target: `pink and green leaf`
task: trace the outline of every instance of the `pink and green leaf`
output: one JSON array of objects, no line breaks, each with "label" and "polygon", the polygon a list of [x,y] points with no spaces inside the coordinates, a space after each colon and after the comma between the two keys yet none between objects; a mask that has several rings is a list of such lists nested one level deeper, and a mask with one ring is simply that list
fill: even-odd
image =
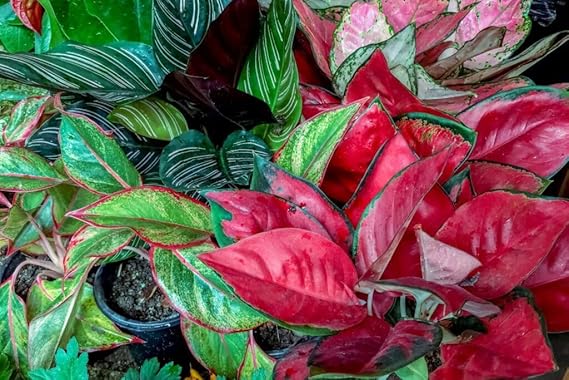
[{"label": "pink and green leaf", "polygon": [[468,202],[474,198],[475,194],[474,190],[470,176],[470,170],[467,168],[456,174],[451,178],[444,184],[444,189],[449,196],[452,201],[457,207],[467,202]]},{"label": "pink and green leaf", "polygon": [[25,376],[28,370],[27,350],[28,340],[28,329],[26,311],[26,306],[22,299],[15,293],[15,278],[3,283],[0,287],[0,303],[3,313],[3,317],[0,323],[0,338],[3,342],[0,354],[4,354],[9,360],[11,368]]},{"label": "pink and green leaf", "polygon": [[411,0],[407,1],[389,0],[382,0],[381,5],[390,25],[397,31],[414,22],[418,27],[431,21],[437,16],[445,11],[448,6],[449,2],[448,0]]},{"label": "pink and green leaf", "polygon": [[302,112],[305,119],[309,119],[321,113],[322,112],[330,110],[336,107],[340,104],[340,99],[336,98],[333,94],[322,88],[314,86],[303,85],[300,89],[303,102]]},{"label": "pink and green leaf", "polygon": [[0,189],[4,191],[17,192],[32,192],[46,189],[60,184],[68,180],[40,156],[26,149],[17,147],[0,147]]},{"label": "pink and green leaf", "polygon": [[454,32],[460,23],[469,13],[472,9],[472,6],[469,6],[455,13],[442,13],[428,23],[424,24],[417,28],[416,37],[416,54],[418,55],[426,52],[440,44],[450,35]]},{"label": "pink and green leaf", "polygon": [[241,379],[268,380],[272,380],[272,375],[274,367],[275,361],[273,358],[268,355],[258,346],[253,337],[253,333],[249,331],[249,339],[244,359],[239,369],[237,378]]},{"label": "pink and green leaf", "polygon": [[39,34],[41,34],[42,30],[42,17],[44,13],[44,9],[40,1],[36,0],[11,0],[10,2],[13,9],[16,14],[20,20],[26,27]]},{"label": "pink and green leaf", "polygon": [[3,140],[5,145],[23,145],[26,139],[32,135],[38,127],[43,116],[45,109],[51,102],[51,97],[47,96],[42,97],[30,97],[21,101],[14,106],[9,120],[3,131]]}]

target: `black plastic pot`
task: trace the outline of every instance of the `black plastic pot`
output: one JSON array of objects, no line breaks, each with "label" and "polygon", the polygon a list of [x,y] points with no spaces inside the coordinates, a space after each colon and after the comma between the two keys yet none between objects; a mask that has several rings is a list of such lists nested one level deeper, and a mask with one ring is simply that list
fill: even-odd
[{"label": "black plastic pot", "polygon": [[144,341],[144,343],[130,345],[129,348],[133,358],[139,365],[146,359],[156,357],[162,362],[168,362],[173,361],[182,366],[186,371],[190,366],[191,355],[184,341],[180,328],[180,318],[177,313],[165,320],[153,322],[145,322],[131,319],[113,310],[107,302],[110,285],[115,281],[117,264],[101,266],[96,273],[94,283],[94,294],[96,302],[103,313],[116,324],[119,328],[125,332],[136,336]]},{"label": "black plastic pot", "polygon": [[25,260],[25,256],[18,252],[6,257],[0,265],[0,283],[6,281],[13,273],[17,266]]}]

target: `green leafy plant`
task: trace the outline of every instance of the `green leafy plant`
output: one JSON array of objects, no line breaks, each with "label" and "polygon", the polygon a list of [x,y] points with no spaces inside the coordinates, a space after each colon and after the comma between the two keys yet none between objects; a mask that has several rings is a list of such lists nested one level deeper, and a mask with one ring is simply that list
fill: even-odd
[{"label": "green leafy plant", "polygon": [[140,369],[129,369],[122,379],[125,380],[179,380],[181,375],[182,369],[181,367],[171,362],[161,367],[160,364],[156,358],[152,358],[144,361]]},{"label": "green leafy plant", "polygon": [[85,352],[79,354],[79,344],[75,338],[71,338],[68,342],[66,350],[59,348],[55,355],[55,366],[50,369],[45,369],[41,368],[30,371],[29,376],[30,380],[45,380],[49,379],[60,380],[68,379],[87,380],[89,379],[87,370],[88,356]]}]

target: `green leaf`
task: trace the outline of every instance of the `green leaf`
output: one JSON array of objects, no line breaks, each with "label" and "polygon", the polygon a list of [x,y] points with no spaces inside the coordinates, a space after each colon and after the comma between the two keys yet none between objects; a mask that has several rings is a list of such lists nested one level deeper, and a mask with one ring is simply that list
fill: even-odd
[{"label": "green leaf", "polygon": [[8,357],[4,354],[0,354],[0,378],[3,379],[11,379],[13,370],[12,370]]},{"label": "green leaf", "polygon": [[8,214],[0,232],[0,236],[9,241],[13,241],[29,221],[26,212],[17,205],[13,205],[8,212]]},{"label": "green leaf", "polygon": [[253,338],[252,332],[249,332],[249,343],[247,347],[247,352],[239,370],[239,374],[238,378],[242,379],[263,380],[273,380],[273,368],[276,360],[274,360],[260,349]]},{"label": "green leaf", "polygon": [[41,190],[58,185],[66,181],[66,178],[51,166],[42,157],[23,148],[15,147],[0,147],[0,190],[6,191],[23,192],[28,192]]},{"label": "green leaf", "polygon": [[426,361],[424,357],[423,357],[411,363],[406,366],[395,371],[395,373],[400,379],[407,380],[428,380],[429,376],[428,369]]},{"label": "green leaf", "polygon": [[171,251],[157,249],[153,251],[152,260],[152,265],[159,286],[179,312],[185,317],[196,323],[219,331],[230,332],[247,330],[256,327],[265,322],[266,318],[239,299],[217,273],[201,262],[198,258],[198,254],[215,250],[215,247],[210,242],[196,247]]},{"label": "green leaf", "polygon": [[133,132],[139,135],[159,140],[170,141],[188,130],[188,127],[185,118],[177,108],[166,102],[157,98],[146,98],[148,99],[139,100],[132,103],[117,106],[109,115],[108,119],[112,122],[123,125]]},{"label": "green leaf", "polygon": [[89,379],[87,367],[88,357],[87,353],[79,354],[79,344],[75,338],[71,338],[67,346],[67,352],[62,349],[58,349],[55,355],[55,367],[50,369],[39,368],[32,371],[28,374],[31,380],[87,380]]},{"label": "green leaf", "polygon": [[6,355],[11,363],[11,367],[24,375],[26,374],[28,369],[27,350],[28,327],[27,325],[25,305],[21,298],[16,294],[11,281],[6,281],[0,287],[0,310],[4,317],[0,319],[0,343],[2,341],[0,354]]},{"label": "green leaf", "polygon": [[272,150],[276,151],[282,146],[291,131],[300,119],[302,104],[299,88],[299,81],[298,72],[292,51],[292,45],[296,28],[295,14],[292,4],[292,0],[273,0],[271,5],[257,45],[249,56],[244,66],[239,80],[238,89],[250,94],[266,102],[269,106],[280,123],[276,125],[257,127],[259,132]]},{"label": "green leaf", "polygon": [[[84,207],[95,202],[101,197],[84,189],[80,188],[79,187],[73,195],[72,199],[64,205],[66,209],[66,212],[73,211]],[[82,222],[73,218],[71,218],[65,215],[57,229],[59,234],[66,236],[74,234],[78,230],[83,226]],[[57,197],[54,197],[55,205],[57,205]]]},{"label": "green leaf", "polygon": [[75,182],[89,190],[100,193],[112,193],[127,188],[142,185],[141,177],[116,141],[112,137],[105,135],[90,119],[63,112],[60,130],[60,142],[66,148],[62,150],[62,159],[68,174]]},{"label": "green leaf", "polygon": [[13,10],[10,4],[5,4],[0,7],[0,42],[7,52],[11,53],[28,52],[34,47],[34,33],[20,22]]},{"label": "green leaf", "polygon": [[179,365],[175,365],[172,361],[160,368],[160,364],[157,358],[152,358],[144,361],[139,371],[135,369],[130,369],[121,380],[180,380],[182,369]]},{"label": "green leaf", "polygon": [[230,179],[232,183],[239,185],[248,185],[253,171],[255,155],[269,160],[273,154],[263,140],[245,131],[237,131],[230,134],[225,141],[220,151],[220,159],[221,167],[226,176]]},{"label": "green leaf", "polygon": [[70,216],[96,226],[110,228],[131,228],[143,239],[149,243],[166,248],[182,247],[191,245],[195,245],[208,239],[211,233],[211,224],[209,216],[209,210],[201,203],[189,197],[166,188],[155,186],[146,186],[138,188],[131,189],[110,195],[91,205],[71,213]]},{"label": "green leaf", "polygon": [[155,59],[151,47],[143,44],[130,42],[119,42],[99,47],[94,47],[71,42],[67,42],[46,53],[40,54],[32,54],[26,53],[16,54],[0,53],[0,76],[29,85],[49,88],[83,94],[89,94],[97,98],[113,102],[119,102],[143,98],[157,91],[162,81],[164,76]]},{"label": "green leaf", "polygon": [[350,125],[350,121],[361,105],[355,104],[343,106],[320,114],[298,126],[293,132],[289,139],[283,147],[275,156],[275,162],[291,174],[306,178],[310,182],[318,184],[322,181],[327,165],[342,137]]},{"label": "green leaf", "polygon": [[221,375],[231,379],[237,378],[238,371],[247,351],[248,342],[249,336],[248,332],[224,333],[219,333],[200,326],[189,321],[184,321],[182,331],[185,336],[192,353],[202,363],[217,376]]},{"label": "green leaf", "polygon": [[180,10],[181,8],[181,19],[186,32],[190,41],[194,47],[197,47],[203,39],[209,26],[221,13],[230,0],[178,0]]},{"label": "green leaf", "polygon": [[[52,231],[53,227],[53,219],[52,214],[53,202],[53,198],[48,197],[33,217],[34,220],[44,233],[48,233]],[[13,249],[20,249],[39,240],[40,236],[39,232],[33,224],[28,222],[18,234],[13,243]]]},{"label": "green leaf", "polygon": [[[41,206],[44,201],[46,197],[46,193],[43,191],[38,191],[36,192],[31,192],[18,194],[16,202],[21,208],[23,210],[27,212],[34,212]],[[50,189],[50,190],[56,188],[60,186],[66,186],[64,185],[60,185]]]}]

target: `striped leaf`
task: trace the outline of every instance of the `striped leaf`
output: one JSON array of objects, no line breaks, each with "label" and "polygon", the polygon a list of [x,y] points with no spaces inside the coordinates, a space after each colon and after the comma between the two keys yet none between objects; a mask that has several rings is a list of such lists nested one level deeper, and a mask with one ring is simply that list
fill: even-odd
[{"label": "striped leaf", "polygon": [[44,113],[44,111],[50,100],[50,97],[31,97],[19,102],[13,109],[9,120],[3,132],[3,140],[5,145],[22,145],[20,144],[35,131]]},{"label": "striped leaf", "polygon": [[148,98],[127,104],[120,105],[111,112],[108,117],[109,121],[123,125],[131,131],[139,135],[159,140],[170,141],[189,129],[188,128],[185,118],[177,108],[166,102],[157,98]]},{"label": "striped leaf", "polygon": [[342,137],[350,125],[350,121],[360,107],[358,103],[340,107],[333,110],[321,113],[297,127],[281,150],[275,156],[276,163],[291,174],[302,177],[313,183],[318,184],[322,181],[329,161]]},{"label": "striped leaf", "polygon": [[178,5],[181,12],[181,17],[182,23],[190,41],[194,47],[199,45],[203,39],[211,22],[215,20],[219,16],[230,0],[179,0]]},{"label": "striped leaf", "polygon": [[234,184],[248,186],[253,171],[255,155],[269,160],[272,154],[266,143],[261,139],[245,131],[236,131],[229,135],[221,148],[219,157],[222,169],[225,174]]},{"label": "striped leaf", "polygon": [[25,53],[19,54],[0,53],[0,76],[26,84],[77,93],[89,94],[97,98],[113,102],[121,102],[145,97],[157,91],[163,79],[163,74],[156,61],[151,47],[140,43],[120,42],[98,47],[93,47],[71,42],[67,42],[46,53],[40,54]]},{"label": "striped leaf", "polygon": [[69,113],[63,112],[60,130],[60,141],[65,148],[62,152],[62,159],[67,173],[74,182],[88,190],[99,193],[112,193],[126,188],[139,186],[142,182],[140,175],[114,139],[106,134],[95,124],[89,119]]},{"label": "striped leaf", "polygon": [[0,190],[6,191],[25,192],[36,191],[41,190],[58,185],[66,181],[66,178],[56,170],[46,161],[40,156],[23,148],[15,147],[0,147]]},{"label": "striped leaf", "polygon": [[249,56],[242,71],[238,86],[239,89],[259,98],[267,103],[280,123],[276,125],[258,127],[258,132],[273,150],[277,150],[284,142],[300,118],[302,105],[299,87],[298,72],[292,51],[292,45],[296,28],[295,14],[291,0],[273,0],[271,5],[257,45]]}]

